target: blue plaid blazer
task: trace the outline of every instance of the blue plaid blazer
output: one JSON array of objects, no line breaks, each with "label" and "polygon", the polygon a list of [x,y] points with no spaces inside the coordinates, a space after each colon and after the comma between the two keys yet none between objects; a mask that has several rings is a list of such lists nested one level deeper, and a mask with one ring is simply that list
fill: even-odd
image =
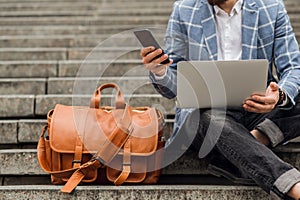
[{"label": "blue plaid blazer", "polygon": [[[290,99],[292,104],[295,104],[297,98],[299,93],[300,79],[300,60],[299,47],[295,37],[285,8],[282,0],[244,0],[242,8],[243,9],[242,22],[242,60],[261,59],[268,59],[269,63],[269,70],[268,83],[275,80],[273,76],[273,65],[275,66],[280,88],[283,89]],[[166,76],[160,80],[156,80],[152,73],[150,78],[157,91],[167,98],[172,98],[176,97],[176,76],[177,62],[184,60],[218,60],[218,53],[217,40],[213,7],[205,0],[181,0],[174,3],[173,11],[170,17],[165,39],[166,45],[166,51],[171,59],[175,62],[168,68]],[[182,109],[176,108],[176,114],[174,128],[174,135],[179,130],[188,113],[193,109]]]}]

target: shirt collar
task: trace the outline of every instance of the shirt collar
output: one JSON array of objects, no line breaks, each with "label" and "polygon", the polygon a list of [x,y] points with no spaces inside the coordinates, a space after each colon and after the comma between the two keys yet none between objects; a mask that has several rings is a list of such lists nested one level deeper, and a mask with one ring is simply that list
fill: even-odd
[{"label": "shirt collar", "polygon": [[[238,0],[233,7],[230,14],[231,16],[236,13],[237,14],[238,14],[242,11],[242,7],[243,3],[244,0]],[[226,14],[224,10],[222,10],[219,6],[215,5],[214,8],[216,15],[221,14]]]}]

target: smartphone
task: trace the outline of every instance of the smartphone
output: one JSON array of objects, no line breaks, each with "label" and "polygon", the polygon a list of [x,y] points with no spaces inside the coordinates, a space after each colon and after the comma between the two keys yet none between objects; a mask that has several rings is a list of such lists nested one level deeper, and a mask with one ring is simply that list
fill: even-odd
[{"label": "smartphone", "polygon": [[[154,58],[153,60],[160,57],[165,54],[163,50],[158,43],[154,37],[150,30],[146,29],[141,29],[143,30],[138,30],[134,31],[134,33],[137,38],[143,47],[146,47],[153,46],[157,49],[162,49],[163,52],[159,55]],[[167,57],[167,59],[161,62],[161,64],[166,64],[170,62],[170,61]]]}]

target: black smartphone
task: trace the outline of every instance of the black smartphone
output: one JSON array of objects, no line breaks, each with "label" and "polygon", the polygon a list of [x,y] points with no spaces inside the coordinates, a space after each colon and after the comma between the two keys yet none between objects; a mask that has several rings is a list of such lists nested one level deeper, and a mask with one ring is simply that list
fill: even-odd
[{"label": "black smartphone", "polygon": [[[146,29],[141,29],[143,30],[138,30],[134,31],[134,33],[137,38],[143,47],[146,47],[153,46],[157,49],[162,49],[163,52],[159,55],[153,59],[154,61],[157,57],[158,58],[165,54],[163,50],[158,43],[154,37],[150,30]],[[170,62],[170,61],[167,57],[167,59],[160,63],[162,64],[166,64]]]}]

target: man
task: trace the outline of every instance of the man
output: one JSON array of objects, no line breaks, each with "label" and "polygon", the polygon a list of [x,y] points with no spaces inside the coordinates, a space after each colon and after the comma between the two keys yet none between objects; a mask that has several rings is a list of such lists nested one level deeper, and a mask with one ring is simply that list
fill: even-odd
[{"label": "man", "polygon": [[[269,59],[269,69],[268,86],[265,95],[253,95],[239,108],[229,108],[225,111],[200,110],[199,126],[196,133],[189,133],[189,129],[186,125],[196,111],[177,108],[174,127],[174,137],[183,129],[189,134],[197,134],[194,143],[199,149],[209,127],[216,130],[221,127],[222,131],[219,138],[216,142],[214,149],[247,176],[254,180],[257,184],[274,198],[281,199],[300,199],[300,172],[292,166],[278,158],[268,147],[274,147],[300,135],[300,125],[299,121],[300,107],[297,103],[300,85],[300,56],[298,44],[293,33],[283,2],[279,0],[185,0],[175,2],[172,14],[170,18],[166,34],[166,54],[158,58],[153,59],[162,53],[161,49],[156,50],[152,47],[142,48],[141,53],[143,61],[150,73],[150,77],[156,89],[165,97],[172,98],[176,97],[176,64],[182,60],[234,60]],[[278,84],[272,74],[274,65],[279,79]],[[159,64],[169,57],[170,63],[163,65]]]}]

